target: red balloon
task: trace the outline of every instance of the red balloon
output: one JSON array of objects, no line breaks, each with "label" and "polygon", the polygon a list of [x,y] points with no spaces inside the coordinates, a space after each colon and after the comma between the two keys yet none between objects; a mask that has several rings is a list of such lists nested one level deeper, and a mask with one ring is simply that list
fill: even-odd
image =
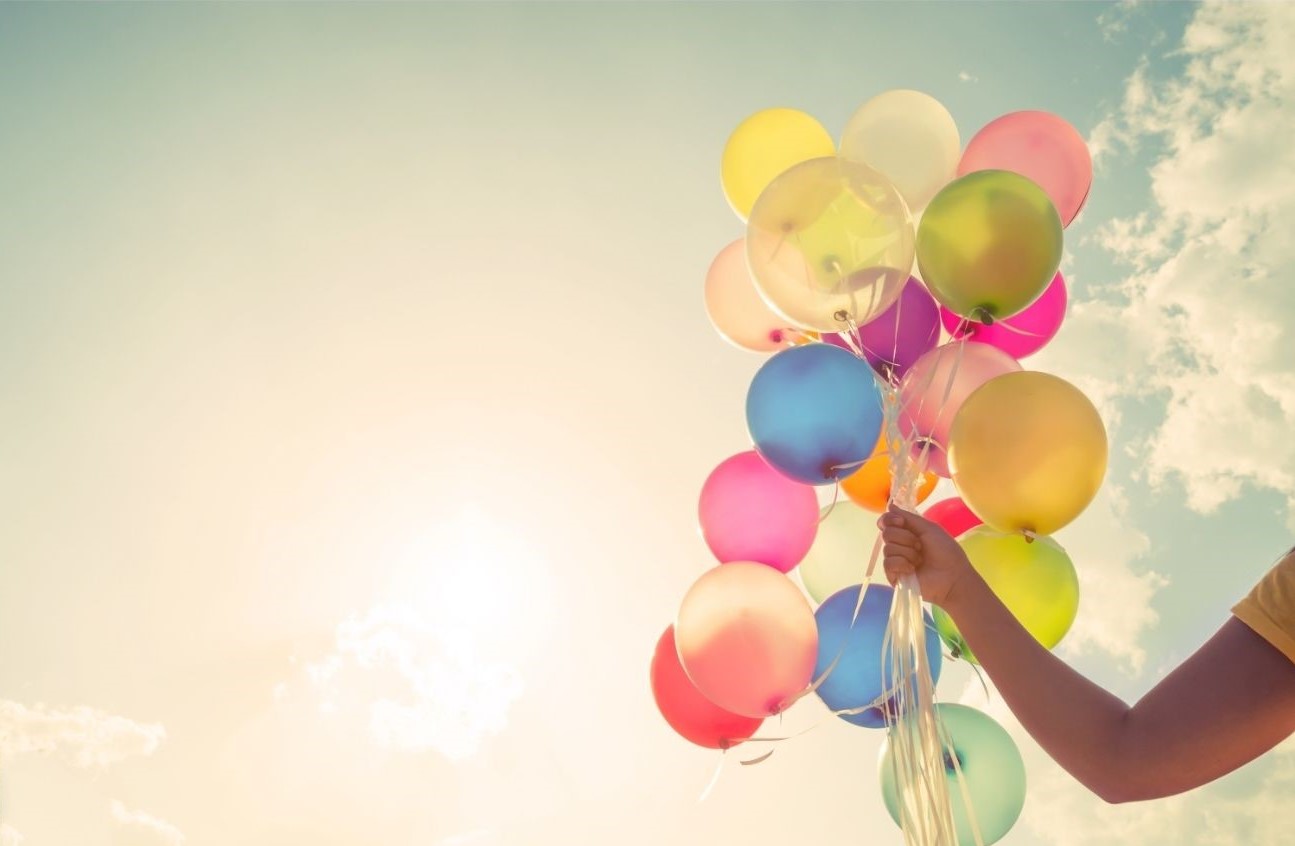
[{"label": "red balloon", "polygon": [[671,624],[659,638],[651,665],[651,685],[656,704],[669,725],[681,736],[693,743],[706,748],[725,749],[742,742],[753,735],[762,723],[762,719],[737,715],[720,708],[702,695],[688,678],[679,660],[675,643],[674,628]]},{"label": "red balloon", "polygon": [[952,497],[933,504],[925,512],[923,516],[939,525],[955,538],[975,527],[981,525],[983,521],[973,513],[960,497]]}]

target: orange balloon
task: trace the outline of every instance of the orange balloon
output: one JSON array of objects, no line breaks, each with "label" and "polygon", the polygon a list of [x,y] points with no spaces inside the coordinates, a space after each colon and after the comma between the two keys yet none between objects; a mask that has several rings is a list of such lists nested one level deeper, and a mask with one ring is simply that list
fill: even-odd
[{"label": "orange balloon", "polygon": [[[886,510],[892,486],[893,475],[891,471],[889,453],[885,446],[884,434],[870,458],[855,472],[841,482],[842,490],[851,501],[872,512],[882,513]],[[933,492],[939,477],[934,473],[928,471],[923,473],[918,487],[916,502],[920,504]]]}]

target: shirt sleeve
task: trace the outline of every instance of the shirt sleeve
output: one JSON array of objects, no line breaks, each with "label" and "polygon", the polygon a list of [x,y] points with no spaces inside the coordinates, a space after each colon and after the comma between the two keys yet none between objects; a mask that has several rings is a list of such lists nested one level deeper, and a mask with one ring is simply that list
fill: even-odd
[{"label": "shirt sleeve", "polygon": [[1231,609],[1235,616],[1295,663],[1295,550],[1291,551],[1262,578],[1246,596]]}]

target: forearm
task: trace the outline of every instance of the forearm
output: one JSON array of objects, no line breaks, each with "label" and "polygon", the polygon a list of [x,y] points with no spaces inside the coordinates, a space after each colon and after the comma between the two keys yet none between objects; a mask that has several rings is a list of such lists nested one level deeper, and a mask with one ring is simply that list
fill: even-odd
[{"label": "forearm", "polygon": [[1110,802],[1121,798],[1121,789],[1116,782],[1125,768],[1118,763],[1129,710],[1124,702],[1087,679],[1039,644],[1019,623],[975,571],[970,571],[962,578],[943,608],[952,616],[966,642],[1020,723],[1048,754],[1089,789]]}]

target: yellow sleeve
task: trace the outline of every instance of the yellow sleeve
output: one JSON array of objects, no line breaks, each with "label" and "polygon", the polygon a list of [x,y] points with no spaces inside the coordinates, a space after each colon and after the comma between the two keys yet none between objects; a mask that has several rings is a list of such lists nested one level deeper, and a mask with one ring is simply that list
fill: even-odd
[{"label": "yellow sleeve", "polygon": [[1233,614],[1295,663],[1295,550],[1288,554],[1263,577],[1245,597],[1232,608]]}]

